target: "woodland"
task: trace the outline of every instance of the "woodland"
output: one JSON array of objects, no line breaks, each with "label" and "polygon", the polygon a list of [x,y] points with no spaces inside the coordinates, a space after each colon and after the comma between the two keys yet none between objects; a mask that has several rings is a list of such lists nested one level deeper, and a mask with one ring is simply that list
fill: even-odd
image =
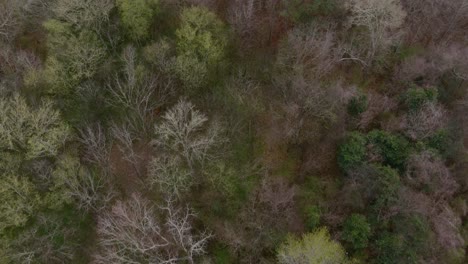
[{"label": "woodland", "polygon": [[468,264],[468,0],[0,0],[0,264],[276,264]]}]

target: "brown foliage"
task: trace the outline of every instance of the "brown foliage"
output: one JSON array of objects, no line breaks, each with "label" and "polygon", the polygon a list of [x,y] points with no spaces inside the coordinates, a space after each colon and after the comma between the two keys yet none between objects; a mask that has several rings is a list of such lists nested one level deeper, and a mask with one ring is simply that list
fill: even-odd
[{"label": "brown foliage", "polygon": [[468,29],[468,2],[465,0],[403,0],[402,2],[408,14],[406,22],[408,26],[407,37],[411,42],[417,42],[425,44],[432,43],[440,44],[441,43],[449,43],[455,40],[466,40],[467,37],[466,32]]},{"label": "brown foliage", "polygon": [[449,44],[430,45],[425,53],[417,56],[412,56],[404,60],[402,64],[395,69],[394,76],[395,81],[405,84],[410,83],[418,79],[422,79],[423,84],[430,85],[436,85],[438,80],[444,73],[449,72],[458,78],[465,80],[468,78],[468,49],[465,45],[454,43],[447,43]]},{"label": "brown foliage", "polygon": [[444,200],[452,197],[459,186],[444,163],[440,158],[429,152],[426,151],[418,154],[414,154],[409,158],[407,166],[406,179],[411,186],[418,189],[423,189],[437,200]]},{"label": "brown foliage", "polygon": [[280,14],[281,8],[281,0],[233,0],[228,3],[227,20],[241,40],[241,46],[246,50],[257,47],[262,47],[275,46],[287,29],[288,25],[285,20]]},{"label": "brown foliage", "polygon": [[230,249],[242,256],[241,263],[259,263],[262,253],[266,250],[270,250],[275,247],[279,235],[283,235],[289,232],[302,230],[302,224],[296,210],[294,200],[297,191],[297,187],[288,183],[287,181],[281,178],[272,178],[265,176],[260,185],[252,193],[236,219],[236,221],[230,222],[226,222],[216,227],[217,231],[216,234],[218,239],[230,246]]},{"label": "brown foliage", "polygon": [[414,140],[418,139],[419,140],[426,139],[432,136],[438,132],[438,130],[445,127],[447,122],[447,112],[441,105],[433,103],[427,103],[418,111],[414,113],[411,113],[406,116],[406,135]]},{"label": "brown foliage", "polygon": [[406,181],[413,189],[409,188],[405,188],[400,191],[400,207],[403,211],[420,214],[426,216],[429,220],[436,234],[439,245],[443,248],[449,249],[463,246],[464,241],[460,234],[461,223],[461,219],[450,207],[449,202],[453,197],[459,186],[448,169],[440,158],[429,152],[423,152],[411,156],[408,162],[406,176]]},{"label": "brown foliage", "polygon": [[371,92],[367,94],[368,100],[368,107],[365,112],[361,114],[359,123],[358,124],[359,128],[364,129],[368,128],[375,119],[381,114],[387,112],[391,112],[395,110],[398,105],[394,99],[384,95],[375,92]]}]

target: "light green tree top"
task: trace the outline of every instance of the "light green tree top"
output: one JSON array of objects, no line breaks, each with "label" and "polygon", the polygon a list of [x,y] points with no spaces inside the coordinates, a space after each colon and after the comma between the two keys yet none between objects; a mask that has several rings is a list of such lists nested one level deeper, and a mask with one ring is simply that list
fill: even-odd
[{"label": "light green tree top", "polygon": [[70,130],[68,126],[62,122],[59,112],[54,109],[51,101],[45,101],[37,108],[30,107],[22,97],[17,95],[10,99],[0,99],[0,151],[5,151],[23,154],[26,159],[32,159],[42,157],[55,156],[68,138],[70,134]]},{"label": "light green tree top", "polygon": [[365,248],[368,246],[368,240],[371,233],[371,229],[370,225],[367,221],[366,217],[364,215],[356,214],[352,214],[345,222],[343,228],[343,240],[349,242],[353,248],[357,250]]},{"label": "light green tree top", "polygon": [[5,228],[23,226],[28,220],[33,211],[39,202],[39,197],[32,183],[24,177],[22,178],[12,175],[1,175],[0,178],[1,182],[0,187],[0,196],[2,200],[0,204],[0,235]]},{"label": "light green tree top", "polygon": [[49,53],[45,66],[45,77],[47,82],[51,87],[51,91],[55,93],[66,93],[72,87],[76,85],[83,79],[92,77],[96,73],[101,62],[107,53],[103,43],[95,33],[90,30],[86,29],[76,32],[70,24],[51,19],[44,23],[44,27],[48,30],[48,38],[47,45]]},{"label": "light green tree top", "polygon": [[180,79],[189,86],[201,86],[205,80],[210,70],[218,65],[224,59],[227,43],[227,39],[225,25],[216,15],[205,8],[199,7],[192,7],[184,10],[181,15],[181,26],[176,32],[177,44],[176,46],[177,56],[175,64],[175,70]]},{"label": "light green tree top", "polygon": [[133,40],[139,40],[144,39],[148,37],[153,17],[157,12],[158,8],[159,0],[117,0],[117,5],[120,12],[121,21],[129,36]]},{"label": "light green tree top", "polygon": [[279,263],[284,264],[340,264],[349,263],[346,256],[346,253],[342,247],[338,242],[332,240],[326,228],[321,228],[314,232],[306,234],[301,238],[290,236],[287,239],[278,249],[277,255]]},{"label": "light green tree top", "polygon": [[194,7],[183,10],[181,17],[182,25],[176,32],[177,40],[177,52],[180,54],[185,54],[197,57],[198,59],[206,61],[209,65],[220,61],[224,55],[224,50],[227,43],[224,24],[216,15],[205,8],[197,7]]}]

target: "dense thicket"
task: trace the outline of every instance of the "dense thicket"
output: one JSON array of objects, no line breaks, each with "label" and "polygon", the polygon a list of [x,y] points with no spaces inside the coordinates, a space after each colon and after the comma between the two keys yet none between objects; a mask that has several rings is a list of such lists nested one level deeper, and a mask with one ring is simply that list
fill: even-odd
[{"label": "dense thicket", "polygon": [[468,137],[468,1],[462,0],[82,0],[0,0],[0,211],[0,263],[103,263],[141,264],[197,263],[372,264],[430,263],[457,264],[467,263],[468,219],[468,158],[466,145]]}]

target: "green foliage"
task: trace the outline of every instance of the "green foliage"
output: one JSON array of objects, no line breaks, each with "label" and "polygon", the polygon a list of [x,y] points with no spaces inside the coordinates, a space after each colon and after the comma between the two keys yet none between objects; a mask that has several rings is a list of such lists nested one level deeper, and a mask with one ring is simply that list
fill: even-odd
[{"label": "green foliage", "polygon": [[[24,156],[26,159],[30,159],[53,156],[57,155],[59,148],[61,148],[69,136],[70,132],[69,127],[61,121],[59,112],[54,109],[51,101],[45,101],[37,108],[30,107],[22,97],[17,95],[10,99],[0,99],[0,151],[5,151],[17,153]],[[9,156],[1,156],[0,161],[5,157]]]},{"label": "green foliage", "polygon": [[283,2],[285,9],[282,13],[283,16],[288,18],[296,23],[304,23],[309,21],[313,19],[318,16],[325,16],[330,15],[334,13],[338,10],[338,4],[336,0],[305,0],[283,0]]},{"label": "green foliage", "polygon": [[353,116],[357,116],[362,113],[366,111],[368,106],[368,99],[366,95],[362,94],[354,97],[351,99],[348,105],[348,113]]},{"label": "green foliage", "polygon": [[44,73],[45,82],[49,85],[49,92],[60,94],[68,94],[72,88],[84,79],[92,77],[97,71],[100,64],[106,55],[106,51],[104,45],[96,34],[90,30],[84,29],[79,32],[75,32],[70,24],[51,19],[44,23],[44,26],[48,32],[48,40],[47,44],[49,55],[46,61]]},{"label": "green foliage", "polygon": [[207,79],[210,72],[220,65],[224,58],[227,44],[227,38],[225,26],[221,20],[216,15],[205,8],[201,7],[193,7],[184,9],[181,15],[181,27],[176,31],[177,55],[175,63],[174,70],[178,77],[189,87],[199,87],[203,85]]},{"label": "green foliage", "polygon": [[209,188],[213,191],[216,197],[211,205],[212,207],[212,211],[218,216],[232,218],[236,216],[247,200],[251,191],[257,182],[255,177],[249,169],[236,169],[227,165],[223,162],[219,162],[214,164],[207,169],[206,174]]},{"label": "green foliage", "polygon": [[407,159],[410,155],[411,149],[410,145],[407,139],[402,136],[398,135],[393,135],[388,132],[380,130],[373,130],[368,135],[368,139],[373,148],[374,154],[379,155],[382,157],[384,165],[388,165],[394,168],[398,169],[403,170]]},{"label": "green foliage", "polygon": [[87,263],[78,260],[82,253],[80,248],[86,241],[91,234],[90,231],[91,223],[90,219],[87,215],[83,215],[72,207],[65,207],[58,211],[48,211],[38,212],[31,224],[23,228],[19,228],[5,236],[0,238],[0,261],[3,253],[6,260],[1,263],[36,263],[40,264],[53,263]]},{"label": "green foliage", "polygon": [[389,233],[385,233],[376,241],[376,245],[378,253],[375,263],[389,264],[394,263],[398,263],[398,259],[397,257],[404,248],[403,241],[399,236]]},{"label": "green foliage", "polygon": [[209,70],[207,64],[195,57],[188,54],[182,54],[177,56],[177,58],[173,66],[173,69],[179,78],[183,81],[186,86],[191,87],[201,87],[205,83]]},{"label": "green foliage", "polygon": [[420,215],[414,214],[399,214],[392,219],[393,224],[395,232],[402,235],[405,240],[407,250],[411,251],[419,255],[424,256],[428,256],[430,251],[431,242],[435,242],[433,237],[434,235],[426,218]]},{"label": "green foliage", "polygon": [[433,136],[427,139],[426,140],[426,145],[430,148],[437,150],[443,153],[445,148],[449,143],[449,134],[447,130],[445,129],[441,129]]},{"label": "green foliage", "polygon": [[214,258],[216,264],[228,264],[235,263],[227,247],[220,245],[216,245],[212,251]]},{"label": "green foliage", "polygon": [[149,37],[150,29],[154,17],[159,10],[159,0],[117,0],[117,5],[120,12],[120,16],[122,24],[126,30],[129,37],[134,41],[143,40]]},{"label": "green foliage", "polygon": [[430,88],[426,89],[417,87],[413,87],[409,89],[408,89],[404,95],[403,96],[403,100],[404,104],[408,107],[410,111],[416,111],[420,109],[423,105],[429,102],[433,102],[437,101],[438,96],[438,92],[436,88]]},{"label": "green foliage", "polygon": [[25,225],[29,218],[37,208],[39,204],[39,196],[33,184],[28,179],[19,177],[12,175],[1,175],[0,180],[1,181],[0,188],[0,197],[2,201],[0,205],[0,236],[6,228],[17,227]]},{"label": "green foliage", "polygon": [[395,264],[406,263],[410,264],[413,263],[417,263],[415,258],[414,253],[407,249],[402,236],[398,234],[389,233],[385,232],[379,237],[375,243],[376,247],[377,256],[373,263],[378,264]]},{"label": "green foliage", "polygon": [[77,187],[78,185],[78,181],[82,178],[85,173],[84,169],[81,165],[77,157],[70,155],[65,154],[58,158],[55,170],[52,173],[51,178],[51,182],[50,191],[45,195],[43,204],[48,208],[58,210],[67,205],[72,205],[74,201],[70,188]]},{"label": "green foliage", "polygon": [[290,235],[287,239],[279,248],[277,252],[277,256],[279,263],[284,264],[298,264],[296,263],[313,264],[330,263],[339,264],[348,263],[346,253],[342,247],[338,242],[332,240],[326,228],[321,228],[314,232],[305,234],[302,238],[296,238]]},{"label": "green foliage", "polygon": [[346,138],[344,142],[340,145],[337,156],[338,164],[343,171],[347,171],[351,169],[364,163],[366,158],[366,147],[367,141],[365,136],[358,132],[351,132]]},{"label": "green foliage", "polygon": [[320,223],[321,212],[319,207],[317,206],[308,206],[305,210],[306,219],[306,223],[307,229],[312,231],[318,227]]},{"label": "green foliage", "polygon": [[[330,220],[345,247],[364,263],[466,263],[463,240],[468,240],[468,224],[458,222],[467,210],[462,188],[465,156],[462,125],[455,122],[463,113],[456,104],[467,96],[462,77],[461,38],[447,36],[453,43],[448,47],[433,49],[417,40],[434,38],[416,33],[409,47],[401,42],[404,21],[419,21],[414,10],[402,7],[400,1],[363,0],[199,1],[141,0],[2,0],[0,4],[0,239],[0,263],[108,263],[113,250],[122,258],[113,262],[157,262],[157,254],[174,258],[182,252],[203,257],[172,260],[181,263],[240,263],[337,264],[350,262],[343,247],[320,225]],[[354,84],[363,88],[390,87],[395,73],[405,83],[415,83],[399,95],[398,90],[386,95],[400,98],[400,108],[378,114],[370,124],[359,132],[349,132],[335,154],[336,138],[354,127],[359,116],[367,113],[371,98],[363,92],[355,95],[344,108],[339,102]],[[132,192],[152,199],[122,207],[109,204],[123,199]],[[176,100],[187,96],[208,114],[203,115],[190,104],[162,114]],[[229,28],[224,21],[236,29],[237,45],[230,46]],[[148,133],[155,119],[165,119],[155,127],[157,138],[151,139]],[[173,198],[163,212],[152,215],[166,197]],[[207,240],[190,246],[199,236],[192,232],[206,230]],[[136,233],[125,237],[125,229],[134,223],[141,224]],[[128,216],[122,230],[107,224]],[[173,225],[153,225],[159,216],[168,218]],[[333,222],[344,214],[348,215],[340,231]],[[151,260],[135,256],[149,249],[155,253]],[[406,114],[407,127],[392,127]],[[140,179],[159,186],[158,190],[139,184]],[[345,178],[337,176],[336,166],[328,163],[335,159]],[[184,213],[198,215],[201,221],[184,217]],[[426,70],[438,60],[439,71]],[[306,232],[285,238],[288,232],[301,233],[302,223]],[[434,127],[441,115],[447,121]],[[202,2],[218,2],[207,9]],[[251,47],[249,52],[228,49]],[[435,83],[437,88],[425,87],[423,83]],[[163,249],[153,243],[168,244]],[[105,234],[117,230],[115,237]]]},{"label": "green foliage", "polygon": [[371,234],[371,229],[370,225],[367,221],[366,216],[358,214],[352,214],[345,222],[343,228],[343,240],[351,244],[351,247],[355,250],[365,249],[368,245],[368,241]]},{"label": "green foliage", "polygon": [[375,180],[376,188],[376,193],[377,197],[374,204],[374,207],[377,211],[395,204],[398,198],[398,192],[401,186],[400,179],[397,171],[387,166],[373,166],[376,170]]},{"label": "green foliage", "polygon": [[163,72],[169,72],[173,69],[170,68],[173,67],[172,62],[173,48],[170,42],[166,39],[159,40],[161,41],[156,42],[144,47],[143,52],[143,56],[145,61],[151,64],[156,66],[157,68]]},{"label": "green foliage", "polygon": [[451,129],[439,129],[433,136],[428,138],[423,141],[425,147],[437,151],[443,158],[449,158],[453,156],[453,155],[457,155],[461,149],[462,144],[457,144],[456,136]]}]

